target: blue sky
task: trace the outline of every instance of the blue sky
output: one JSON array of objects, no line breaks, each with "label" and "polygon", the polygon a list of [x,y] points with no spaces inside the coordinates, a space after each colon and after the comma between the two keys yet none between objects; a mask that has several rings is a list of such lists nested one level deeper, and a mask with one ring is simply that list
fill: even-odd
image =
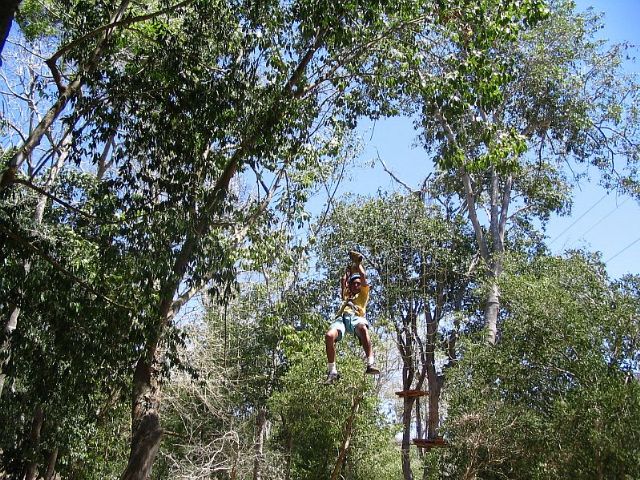
[{"label": "blue sky", "polygon": [[[560,253],[567,249],[581,248],[601,252],[610,277],[617,278],[626,273],[640,273],[640,206],[636,200],[607,192],[596,185],[583,182],[575,192],[575,198],[571,216],[553,218],[547,228],[548,242],[553,253]],[[407,119],[389,119],[374,124],[365,124],[359,129],[365,146],[361,158],[364,164],[380,155],[390,169],[409,185],[418,186],[432,168],[421,149],[413,146],[416,137]],[[576,2],[579,11],[591,6],[605,14],[602,38],[617,42],[625,40],[640,45],[640,0],[580,0]],[[372,165],[364,166],[352,172],[358,179],[344,185],[341,191],[350,191],[361,194],[375,194],[379,189],[388,191],[398,189],[398,185],[385,173],[380,165]],[[630,72],[640,72],[638,64],[630,66]]]}]

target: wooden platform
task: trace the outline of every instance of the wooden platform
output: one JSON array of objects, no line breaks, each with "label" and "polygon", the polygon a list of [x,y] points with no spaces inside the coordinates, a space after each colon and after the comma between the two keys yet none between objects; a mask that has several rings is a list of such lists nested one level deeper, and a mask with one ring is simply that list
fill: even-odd
[{"label": "wooden platform", "polygon": [[428,391],[414,390],[405,390],[403,391],[399,391],[395,392],[396,395],[403,398],[415,398],[428,395]]},{"label": "wooden platform", "polygon": [[413,439],[413,443],[420,448],[424,448],[428,450],[434,447],[444,447],[449,446],[443,437],[439,437],[432,439],[419,439],[417,438]]}]

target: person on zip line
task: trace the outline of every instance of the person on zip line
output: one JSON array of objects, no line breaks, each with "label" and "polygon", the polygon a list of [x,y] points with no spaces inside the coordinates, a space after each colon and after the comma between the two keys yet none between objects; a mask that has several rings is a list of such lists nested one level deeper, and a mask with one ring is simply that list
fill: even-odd
[{"label": "person on zip line", "polygon": [[351,262],[341,278],[342,305],[337,312],[334,320],[325,335],[325,342],[328,367],[328,373],[324,384],[334,384],[340,377],[335,364],[336,348],[336,343],[341,340],[345,332],[352,333],[358,338],[364,350],[366,358],[366,368],[365,373],[375,375],[380,373],[379,369],[375,366],[372,346],[369,334],[370,325],[366,318],[366,305],[368,301],[370,288],[367,279],[366,273],[362,264],[363,256],[358,252],[350,250],[349,255]]}]

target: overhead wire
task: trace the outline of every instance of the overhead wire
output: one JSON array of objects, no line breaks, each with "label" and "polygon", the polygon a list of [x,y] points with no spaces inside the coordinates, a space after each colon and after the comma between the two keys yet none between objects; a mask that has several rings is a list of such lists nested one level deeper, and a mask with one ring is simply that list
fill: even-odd
[{"label": "overhead wire", "polygon": [[640,237],[638,237],[638,238],[625,247],[621,250],[609,258],[604,262],[607,263],[615,258],[640,241]]},{"label": "overhead wire", "polygon": [[551,241],[550,240],[549,246],[551,245],[556,241],[576,224],[584,217],[603,200],[609,194],[606,193],[598,200],[588,209],[579,217],[567,227]]},{"label": "overhead wire", "polygon": [[[585,239],[585,236],[590,232],[596,227],[609,217],[617,210],[627,202],[630,197],[626,197],[622,202],[618,204],[611,210],[603,216],[586,230],[582,234],[579,239]],[[570,246],[574,245],[578,240],[576,240],[570,244]]]}]

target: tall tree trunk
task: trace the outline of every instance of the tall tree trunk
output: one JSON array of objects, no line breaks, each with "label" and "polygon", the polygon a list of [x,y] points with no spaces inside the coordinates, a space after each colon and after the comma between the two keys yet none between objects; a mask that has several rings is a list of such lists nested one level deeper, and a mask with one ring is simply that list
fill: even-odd
[{"label": "tall tree trunk", "polygon": [[[405,391],[412,389],[415,373],[414,355],[415,349],[415,339],[412,333],[414,330],[412,326],[415,315],[411,309],[404,318],[402,316],[402,324],[395,323],[396,330],[397,346],[403,363],[402,376],[402,389]],[[403,397],[403,413],[402,417],[403,431],[401,447],[401,461],[403,476],[404,480],[413,480],[413,474],[410,463],[411,434],[412,414],[414,399],[409,397]]]},{"label": "tall tree trunk", "polygon": [[263,451],[266,421],[266,411],[264,408],[260,408],[256,418],[256,427],[254,451],[255,455],[254,461],[253,480],[262,480],[261,469],[263,461]]},{"label": "tall tree trunk", "polygon": [[27,464],[25,469],[24,480],[35,480],[37,475],[37,469],[38,465],[36,459],[41,435],[41,431],[44,420],[44,412],[41,404],[38,404],[34,410],[30,436],[30,447],[33,457]]},{"label": "tall tree trunk", "polygon": [[[497,321],[500,304],[500,294],[497,281],[502,271],[502,256],[504,252],[504,239],[510,204],[513,182],[513,174],[507,174],[502,183],[499,173],[493,165],[490,170],[491,180],[490,190],[489,239],[487,240],[477,213],[477,207],[478,196],[475,190],[470,173],[462,166],[458,172],[458,176],[462,180],[464,191],[462,195],[466,204],[468,217],[472,224],[478,245],[481,257],[492,272],[490,291],[487,297],[485,308],[485,324],[487,328],[487,343],[495,344],[497,337]],[[458,144],[454,133],[440,109],[435,105],[436,116],[444,131],[451,146]]]},{"label": "tall tree trunk", "polygon": [[485,307],[485,321],[487,329],[487,342],[491,345],[496,344],[498,332],[497,323],[500,306],[500,292],[497,282],[502,272],[503,256],[505,251],[504,238],[510,202],[513,179],[513,175],[507,175],[501,185],[499,174],[493,165],[491,169],[490,205],[490,228],[492,255],[487,263],[491,270],[490,285]]},{"label": "tall tree trunk", "polygon": [[417,438],[423,438],[423,425],[422,402],[420,401],[420,397],[415,399],[415,421]]},{"label": "tall tree trunk", "polygon": [[401,448],[401,461],[403,477],[404,480],[413,480],[413,474],[410,461],[411,436],[412,410],[414,399],[406,396],[403,400],[403,434]]},{"label": "tall tree trunk", "polygon": [[134,375],[132,409],[132,435],[130,457],[126,468],[122,475],[120,480],[147,480],[150,476],[151,471],[162,437],[162,431],[160,427],[159,405],[160,401],[160,390],[158,375],[154,372],[157,352],[154,348],[149,350],[146,356],[141,357],[138,361]]},{"label": "tall tree trunk", "polygon": [[352,400],[351,411],[346,423],[343,434],[343,440],[335,466],[331,475],[330,480],[338,480],[342,468],[346,460],[347,453],[349,449],[353,430],[353,424],[359,408],[362,397],[361,395],[355,395]]}]

